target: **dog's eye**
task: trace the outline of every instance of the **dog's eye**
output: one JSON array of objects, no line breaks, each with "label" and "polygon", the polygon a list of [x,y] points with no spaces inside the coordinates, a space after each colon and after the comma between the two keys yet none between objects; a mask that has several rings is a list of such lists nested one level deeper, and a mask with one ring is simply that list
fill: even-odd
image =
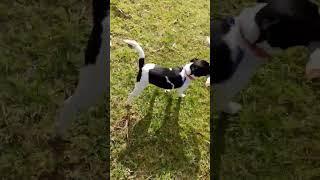
[{"label": "dog's eye", "polygon": [[192,65],[190,67],[191,72],[193,72],[197,70],[197,67]]}]

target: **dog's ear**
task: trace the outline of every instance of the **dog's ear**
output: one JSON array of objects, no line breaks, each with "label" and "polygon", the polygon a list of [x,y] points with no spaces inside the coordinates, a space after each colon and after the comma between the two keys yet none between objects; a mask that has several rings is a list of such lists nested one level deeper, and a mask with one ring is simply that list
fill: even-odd
[{"label": "dog's ear", "polygon": [[198,58],[194,58],[190,60],[190,62],[194,62],[198,60]]},{"label": "dog's ear", "polygon": [[190,67],[191,73],[192,73],[198,68],[196,66],[192,64]]},{"label": "dog's ear", "polygon": [[260,29],[265,30],[266,30],[272,26],[277,24],[280,23],[280,20],[278,15],[276,14],[279,14],[279,7],[278,7],[276,2],[270,4],[270,3],[261,9],[256,15],[255,19]]}]

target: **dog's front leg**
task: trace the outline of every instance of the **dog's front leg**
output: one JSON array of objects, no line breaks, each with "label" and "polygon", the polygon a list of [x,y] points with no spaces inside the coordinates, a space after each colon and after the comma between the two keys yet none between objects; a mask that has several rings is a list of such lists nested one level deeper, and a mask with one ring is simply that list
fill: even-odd
[{"label": "dog's front leg", "polygon": [[260,67],[265,64],[266,60],[261,58],[256,58],[252,53],[248,52],[247,51],[244,58],[233,75],[230,79],[222,83],[216,84],[213,85],[213,95],[214,93],[213,105],[216,110],[230,114],[234,114],[241,110],[241,105],[232,101],[233,98],[242,90],[247,86],[250,81],[250,80]]},{"label": "dog's front leg", "polygon": [[183,98],[183,97],[187,96],[184,94],[184,91],[188,88],[189,84],[189,82],[185,82],[185,84],[181,87],[177,89],[178,96]]},{"label": "dog's front leg", "polygon": [[210,76],[208,76],[206,82],[205,83],[206,87],[209,87],[210,85]]},{"label": "dog's front leg", "polygon": [[311,44],[310,42],[309,48],[308,46],[310,53],[311,51],[310,55],[309,60],[306,65],[306,75],[307,79],[312,80],[310,79],[319,78],[320,76],[320,42],[312,42]]},{"label": "dog's front leg", "polygon": [[219,85],[214,85],[214,90],[213,88],[214,93],[213,104],[214,107],[217,111],[222,112],[229,114],[235,114],[239,112],[242,108],[242,106],[238,103],[232,101],[232,98],[240,91],[240,87],[237,91],[236,88],[234,88],[232,90],[231,84],[217,84]]}]

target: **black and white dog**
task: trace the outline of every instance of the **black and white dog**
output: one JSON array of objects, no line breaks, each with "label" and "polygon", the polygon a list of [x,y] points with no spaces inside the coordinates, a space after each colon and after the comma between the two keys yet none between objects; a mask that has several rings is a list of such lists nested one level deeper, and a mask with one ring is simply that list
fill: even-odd
[{"label": "black and white dog", "polygon": [[320,47],[320,17],[317,5],[310,0],[260,0],[255,6],[243,9],[237,17],[224,18],[211,22],[211,30],[213,34],[211,46],[213,55],[212,81],[209,84],[210,76],[207,81],[207,85],[213,84],[213,107],[219,111],[231,114],[237,113],[241,109],[241,105],[232,101],[232,98],[248,84],[251,78],[258,69],[267,62],[272,53],[292,47],[297,46],[304,46],[309,48],[312,53],[306,67],[306,76],[309,78],[315,78],[320,76],[320,50],[316,48]]},{"label": "black and white dog", "polygon": [[127,102],[130,103],[134,97],[138,96],[147,86],[148,84],[152,84],[158,87],[168,90],[173,89],[177,89],[179,97],[185,97],[184,91],[186,90],[192,80],[196,78],[204,76],[208,76],[210,72],[210,66],[208,62],[204,60],[193,59],[188,63],[182,67],[171,68],[167,68],[154,64],[148,63],[150,64],[145,64],[145,56],[144,52],[142,48],[136,41],[132,40],[124,40],[128,45],[136,50],[139,54],[139,68],[134,89],[130,94]]},{"label": "black and white dog", "polygon": [[109,13],[109,8],[110,0],[92,0],[93,14],[93,26],[87,45],[85,52],[85,64],[80,70],[79,78],[77,87],[75,91],[72,96],[67,99],[64,103],[58,114],[56,122],[56,132],[58,136],[62,136],[65,132],[69,125],[71,121],[79,111],[85,110],[94,105],[98,102],[103,99],[104,95],[106,95],[108,87],[107,81],[109,77],[107,70],[109,65],[110,64],[106,62],[109,61],[109,51],[110,47],[109,40],[110,42],[109,31],[110,26]]}]

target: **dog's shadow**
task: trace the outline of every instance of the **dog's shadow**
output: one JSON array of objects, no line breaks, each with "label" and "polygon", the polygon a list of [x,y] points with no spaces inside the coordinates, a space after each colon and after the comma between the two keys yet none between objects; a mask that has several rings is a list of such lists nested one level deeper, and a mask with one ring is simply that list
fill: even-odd
[{"label": "dog's shadow", "polygon": [[[160,120],[153,116],[153,111],[155,100],[158,94],[157,91],[153,94],[146,115],[134,125],[129,131],[127,147],[119,154],[119,159],[121,164],[129,168],[136,177],[142,177],[146,176],[151,177],[156,177],[168,173],[176,177],[187,177],[193,179],[195,179],[198,173],[199,169],[200,152],[198,148],[198,140],[196,136],[190,133],[188,133],[187,137],[182,139],[180,134],[181,132],[181,128],[178,122],[181,103],[181,97],[175,103],[175,107],[172,106],[174,101],[170,94],[167,97],[166,107],[164,111],[164,115]],[[148,132],[150,126],[153,121],[160,121],[162,122],[159,128],[152,133]]]}]

